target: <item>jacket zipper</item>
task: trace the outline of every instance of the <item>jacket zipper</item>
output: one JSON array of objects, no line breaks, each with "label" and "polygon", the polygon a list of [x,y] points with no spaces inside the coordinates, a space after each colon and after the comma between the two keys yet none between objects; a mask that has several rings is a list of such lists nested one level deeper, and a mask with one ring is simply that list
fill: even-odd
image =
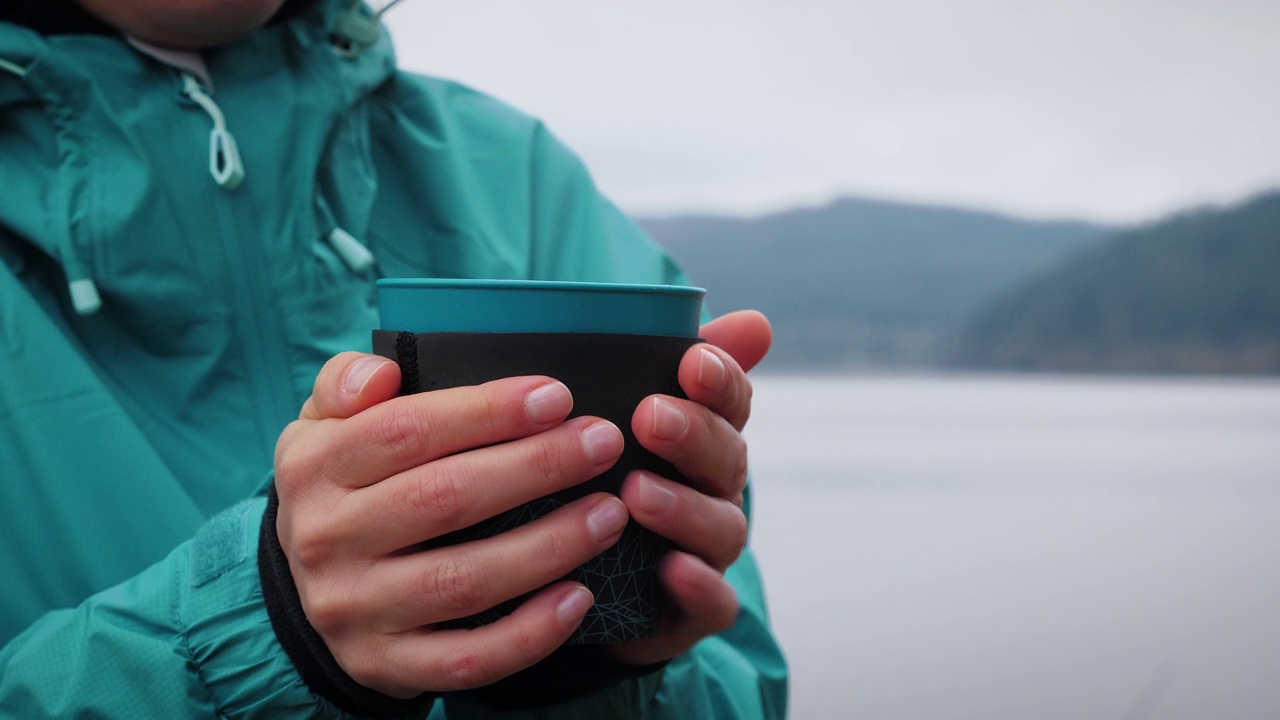
[{"label": "jacket zipper", "polygon": [[[296,415],[299,403],[288,360],[289,352],[285,322],[280,305],[273,296],[269,286],[270,253],[252,239],[252,233],[241,232],[239,207],[250,207],[233,192],[210,195],[206,205],[216,231],[213,240],[221,247],[223,262],[223,286],[228,289],[233,311],[233,321],[245,365],[244,370],[256,409],[255,420],[267,459],[271,457],[278,434]],[[238,149],[226,126],[221,110],[193,76],[183,72],[183,94],[202,108],[215,122],[210,137],[210,174],[219,186],[229,191],[239,186],[245,177]]]}]

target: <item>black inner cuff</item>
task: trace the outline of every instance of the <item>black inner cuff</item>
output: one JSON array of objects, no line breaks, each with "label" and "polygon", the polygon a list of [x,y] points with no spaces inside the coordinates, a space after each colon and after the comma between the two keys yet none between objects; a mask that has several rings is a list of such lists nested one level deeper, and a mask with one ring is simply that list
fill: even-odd
[{"label": "black inner cuff", "polygon": [[430,692],[408,700],[390,697],[359,684],[343,671],[323,641],[307,620],[285,556],[279,542],[276,528],[279,500],[273,485],[269,491],[267,508],[261,525],[258,562],[264,600],[269,617],[278,639],[306,684],[311,690],[346,712],[356,715],[381,718],[423,717],[438,695]]},{"label": "black inner cuff", "polygon": [[[420,717],[426,714],[438,694],[426,693],[410,700],[393,698],[360,685],[344,672],[307,620],[276,532],[279,499],[272,485],[261,525],[258,562],[264,600],[272,626],[281,644],[309,688],[349,714],[381,718]],[[605,645],[566,646],[560,648],[543,661],[490,685],[461,693],[478,702],[499,709],[515,709],[559,704],[599,691],[624,680],[640,677],[661,670],[667,663],[642,666],[628,665],[608,658]]]}]

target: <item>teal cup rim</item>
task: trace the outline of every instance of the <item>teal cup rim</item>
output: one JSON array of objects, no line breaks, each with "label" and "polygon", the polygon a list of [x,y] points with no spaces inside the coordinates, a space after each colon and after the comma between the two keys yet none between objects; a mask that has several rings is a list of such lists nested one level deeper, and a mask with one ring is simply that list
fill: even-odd
[{"label": "teal cup rim", "polygon": [[386,278],[376,281],[382,329],[415,333],[442,332],[520,333],[525,332],[599,333],[698,337],[705,289],[693,286],[649,284],[535,280],[434,278]]}]

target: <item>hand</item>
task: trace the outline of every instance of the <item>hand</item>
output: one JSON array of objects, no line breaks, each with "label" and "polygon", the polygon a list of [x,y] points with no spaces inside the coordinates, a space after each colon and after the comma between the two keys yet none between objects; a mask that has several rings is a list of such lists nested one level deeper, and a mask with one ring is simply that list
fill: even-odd
[{"label": "hand", "polygon": [[746,443],[740,434],[750,415],[752,387],[745,373],[766,355],[773,335],[766,317],[752,310],[725,315],[701,328],[706,342],[688,350],[678,369],[679,383],[689,400],[654,395],[641,403],[632,418],[632,430],[642,446],[673,463],[691,483],[690,487],[646,473],[633,473],[624,484],[621,496],[635,521],[674,542],[678,548],[661,561],[659,578],[672,601],[656,637],[611,647],[614,658],[640,666],[665,661],[688,650],[699,640],[729,627],[737,617],[737,594],[722,575],[746,547],[747,522],[741,506],[747,473]]},{"label": "hand", "polygon": [[[386,358],[344,352],[325,365],[300,416],[281,435],[276,449],[277,533],[307,617],[343,670],[360,684],[399,698],[487,685],[543,659],[566,640],[594,601],[588,589],[577,583],[555,581],[617,541],[629,516],[621,500],[599,492],[568,504],[535,521],[495,537],[425,551],[405,552],[422,542],[598,475],[618,460],[624,440],[616,425],[587,416],[564,422],[573,400],[563,384],[546,377],[511,378],[476,386],[398,397],[399,368]],[[475,613],[548,584],[507,617],[473,630],[437,630],[434,624]]]}]

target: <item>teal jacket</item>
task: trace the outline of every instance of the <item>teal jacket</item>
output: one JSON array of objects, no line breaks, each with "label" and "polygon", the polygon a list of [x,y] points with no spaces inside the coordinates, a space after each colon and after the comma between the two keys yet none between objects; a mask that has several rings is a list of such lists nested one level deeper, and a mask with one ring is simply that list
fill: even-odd
[{"label": "teal jacket", "polygon": [[[377,320],[372,287],[379,276],[438,276],[682,283],[672,261],[597,191],[584,167],[539,123],[467,87],[399,72],[384,33],[373,46],[342,53],[329,36],[346,2],[324,2],[306,14],[204,55],[211,86],[112,37],[91,34],[46,36],[0,22],[0,579],[0,717],[341,717],[336,707],[309,691],[282,650],[266,614],[256,564],[258,532],[276,436],[296,416],[322,363],[339,351],[367,349]],[[786,711],[786,669],[768,622],[759,574],[749,551],[727,572],[743,604],[738,623],[652,674],[529,715],[552,717],[781,717]],[[431,718],[488,717],[493,711],[464,697],[445,697],[431,708]],[[238,149],[242,178],[223,134],[211,167],[211,130],[224,127]]]}]

